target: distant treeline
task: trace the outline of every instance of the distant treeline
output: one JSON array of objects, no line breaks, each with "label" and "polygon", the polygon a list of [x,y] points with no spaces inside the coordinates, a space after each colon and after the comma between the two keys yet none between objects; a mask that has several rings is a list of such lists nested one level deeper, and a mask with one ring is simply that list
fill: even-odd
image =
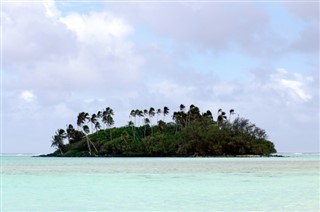
[{"label": "distant treeline", "polygon": [[247,119],[236,117],[233,109],[229,110],[228,114],[221,109],[218,110],[215,116],[209,110],[201,113],[198,107],[191,104],[187,111],[185,106],[181,104],[179,110],[171,114],[172,122],[166,122],[169,111],[168,107],[156,110],[152,107],[149,109],[141,110],[137,109],[130,112],[130,119],[127,126],[119,127],[114,127],[113,110],[109,106],[104,110],[91,115],[85,112],[78,113],[77,122],[77,128],[70,124],[64,129],[58,129],[52,139],[52,146],[58,149],[48,156],[142,156],[223,156],[246,155],[269,155],[276,152],[275,148],[273,143],[267,140],[267,135],[265,131],[251,123]]}]

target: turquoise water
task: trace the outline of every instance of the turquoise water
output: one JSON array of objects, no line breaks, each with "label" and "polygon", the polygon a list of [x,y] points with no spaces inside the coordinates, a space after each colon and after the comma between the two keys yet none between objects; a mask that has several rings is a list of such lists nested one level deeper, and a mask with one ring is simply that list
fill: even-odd
[{"label": "turquoise water", "polygon": [[276,158],[49,158],[27,157],[14,157],[10,156],[2,157],[1,211],[319,211],[320,180],[319,165],[319,155],[298,155],[294,157]]}]

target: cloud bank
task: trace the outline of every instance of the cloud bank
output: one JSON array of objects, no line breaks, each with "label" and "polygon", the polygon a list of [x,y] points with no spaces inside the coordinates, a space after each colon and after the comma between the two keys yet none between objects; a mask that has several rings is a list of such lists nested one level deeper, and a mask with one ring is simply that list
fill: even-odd
[{"label": "cloud bank", "polygon": [[[99,11],[94,9],[83,12],[70,8],[66,12],[64,6],[53,1],[44,3],[3,3],[3,94],[3,133],[2,138],[3,152],[50,152],[50,141],[54,131],[70,123],[75,124],[77,114],[82,111],[93,113],[108,106],[114,109],[116,126],[126,125],[130,109],[168,106],[173,112],[182,103],[186,105],[194,104],[204,111],[209,109],[214,112],[221,108],[228,110],[233,107],[239,115],[247,118],[266,130],[280,152],[319,152],[319,24],[319,9],[312,3],[263,3],[259,4],[247,3],[104,3]],[[285,33],[272,21],[276,19],[291,25],[290,32]],[[287,12],[286,17],[278,16],[274,8]],[[80,2],[72,6],[81,6]]]}]

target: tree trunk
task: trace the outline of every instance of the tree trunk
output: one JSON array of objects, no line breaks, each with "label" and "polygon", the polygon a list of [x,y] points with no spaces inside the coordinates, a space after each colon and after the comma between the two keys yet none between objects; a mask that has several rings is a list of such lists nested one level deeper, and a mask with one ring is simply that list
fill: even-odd
[{"label": "tree trunk", "polygon": [[92,145],[96,152],[98,152],[98,151],[93,142],[89,139],[89,141]]},{"label": "tree trunk", "polygon": [[91,149],[88,136],[86,136],[86,139],[89,152],[89,155],[91,155]]},{"label": "tree trunk", "polygon": [[136,127],[132,126],[133,136],[135,141],[135,128]]}]

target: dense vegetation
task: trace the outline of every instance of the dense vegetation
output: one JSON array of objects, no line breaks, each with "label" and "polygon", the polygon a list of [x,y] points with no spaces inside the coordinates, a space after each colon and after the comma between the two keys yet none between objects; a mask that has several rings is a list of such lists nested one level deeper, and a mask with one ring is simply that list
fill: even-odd
[{"label": "dense vegetation", "polygon": [[267,133],[244,118],[234,118],[234,109],[229,110],[229,118],[223,110],[219,109],[215,121],[212,113],[208,110],[202,114],[197,106],[191,105],[187,112],[184,105],[181,104],[179,111],[171,113],[173,122],[166,122],[169,112],[169,108],[165,107],[157,110],[153,108],[142,110],[137,109],[130,112],[130,120],[127,126],[119,127],[114,127],[113,110],[108,107],[103,111],[99,111],[95,114],[90,115],[85,112],[78,113],[77,122],[77,130],[70,124],[64,129],[58,129],[52,139],[52,146],[58,149],[47,156],[222,156],[245,155],[269,155],[276,152],[273,143],[267,140]]}]

